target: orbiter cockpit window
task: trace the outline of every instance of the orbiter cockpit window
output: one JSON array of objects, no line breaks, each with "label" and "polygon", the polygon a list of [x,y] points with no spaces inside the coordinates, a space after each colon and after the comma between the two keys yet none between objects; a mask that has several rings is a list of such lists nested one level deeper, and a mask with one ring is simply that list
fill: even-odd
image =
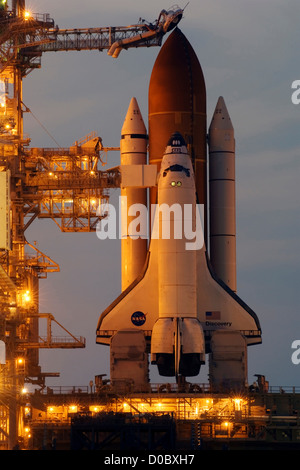
[{"label": "orbiter cockpit window", "polygon": [[176,165],[172,165],[163,172],[163,177],[165,177],[166,176],[168,171],[175,172],[184,172],[188,178],[189,176],[190,178],[190,170],[178,164],[174,164]]}]

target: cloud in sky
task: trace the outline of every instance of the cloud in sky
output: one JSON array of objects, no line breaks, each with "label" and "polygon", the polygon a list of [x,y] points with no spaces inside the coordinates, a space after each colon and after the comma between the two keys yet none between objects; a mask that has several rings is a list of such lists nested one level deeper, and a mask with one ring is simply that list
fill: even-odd
[{"label": "cloud in sky", "polygon": [[[298,185],[300,153],[299,128],[300,108],[291,103],[291,83],[300,78],[299,62],[297,57],[299,6],[298,0],[190,0],[180,27],[191,43],[202,65],[207,87],[208,105],[208,126],[219,95],[224,96],[235,130],[236,143],[238,280],[239,294],[258,314],[263,326],[263,345],[249,350],[250,364],[249,373],[264,373],[272,384],[298,385],[296,378],[299,369],[290,362],[290,345],[300,332],[299,309],[297,299],[299,272],[300,189]],[[136,95],[147,126],[148,85],[152,68],[159,50],[142,48],[123,52],[117,60],[108,57],[105,52],[47,53],[42,58],[42,68],[24,79],[24,101],[62,146],[68,146],[93,129],[99,132],[106,146],[119,145],[121,127],[131,97]],[[62,377],[57,384],[87,383],[95,375],[109,369],[106,349],[95,345],[95,331],[99,315],[120,291],[120,252],[118,243],[101,244],[95,234],[61,234],[53,222],[34,222],[28,233],[28,241],[39,240],[39,248],[61,264],[61,272],[41,282],[43,308],[51,312],[74,333],[87,335],[88,346],[85,351],[63,352],[43,352],[41,357],[45,360],[45,370],[56,370],[61,360]],[[31,0],[32,11],[49,12],[60,28],[128,25],[137,22],[140,17],[153,21],[166,5],[157,0],[146,2],[112,0],[108,2],[69,0],[62,1]],[[49,137],[30,115],[25,115],[25,131],[31,134],[33,146],[55,146]],[[108,166],[117,164],[119,155],[112,155]],[[79,367],[72,368],[75,361]]]}]

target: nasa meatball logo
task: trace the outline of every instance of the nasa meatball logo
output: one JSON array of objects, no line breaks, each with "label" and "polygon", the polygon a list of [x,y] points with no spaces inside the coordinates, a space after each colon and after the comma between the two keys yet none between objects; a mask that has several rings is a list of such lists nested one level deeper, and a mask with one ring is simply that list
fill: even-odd
[{"label": "nasa meatball logo", "polygon": [[136,326],[142,326],[146,321],[146,316],[143,312],[137,311],[132,314],[131,319],[132,323]]}]

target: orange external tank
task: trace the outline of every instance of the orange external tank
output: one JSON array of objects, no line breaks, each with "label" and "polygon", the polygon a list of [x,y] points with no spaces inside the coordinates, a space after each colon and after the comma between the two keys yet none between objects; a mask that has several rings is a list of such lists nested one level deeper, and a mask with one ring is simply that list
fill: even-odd
[{"label": "orange external tank", "polygon": [[[157,164],[158,170],[170,135],[177,131],[182,135],[187,145],[188,151],[191,157],[196,179],[196,189],[199,204],[204,204],[206,213],[207,176],[206,125],[206,88],[203,73],[198,59],[190,43],[181,31],[177,27],[170,35],[160,51],[154,65],[150,80],[148,101],[149,99],[149,122],[148,126],[149,136],[149,164]],[[156,201],[156,190],[152,189],[150,195],[150,201],[153,205]]]}]

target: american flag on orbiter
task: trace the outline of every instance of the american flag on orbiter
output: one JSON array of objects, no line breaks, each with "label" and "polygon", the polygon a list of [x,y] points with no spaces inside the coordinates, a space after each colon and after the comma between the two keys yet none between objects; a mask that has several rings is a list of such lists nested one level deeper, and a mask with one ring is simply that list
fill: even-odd
[{"label": "american flag on orbiter", "polygon": [[206,319],[215,320],[220,320],[221,316],[221,312],[219,311],[207,311],[206,314]]}]

